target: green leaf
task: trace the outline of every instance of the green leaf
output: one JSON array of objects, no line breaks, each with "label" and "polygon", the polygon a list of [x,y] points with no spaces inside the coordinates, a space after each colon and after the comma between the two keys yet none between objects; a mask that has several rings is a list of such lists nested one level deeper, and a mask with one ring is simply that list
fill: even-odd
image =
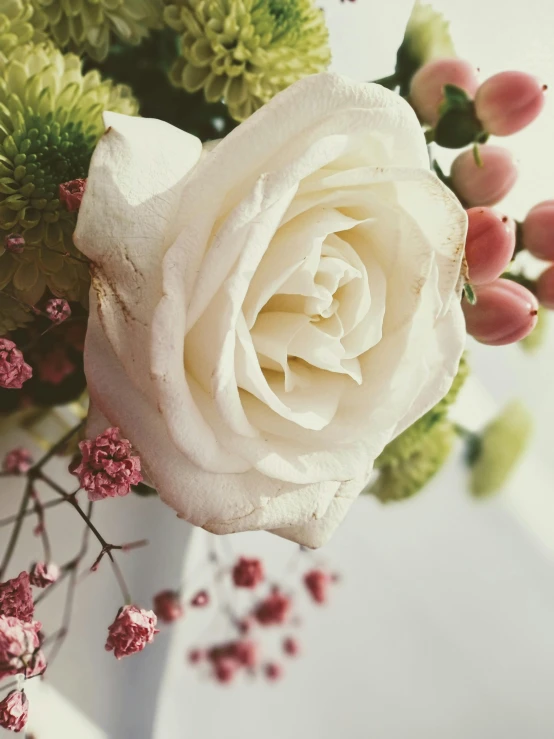
[{"label": "green leaf", "polygon": [[464,292],[466,299],[469,304],[473,306],[477,303],[477,297],[475,293],[473,288],[470,283],[465,283],[464,288]]}]

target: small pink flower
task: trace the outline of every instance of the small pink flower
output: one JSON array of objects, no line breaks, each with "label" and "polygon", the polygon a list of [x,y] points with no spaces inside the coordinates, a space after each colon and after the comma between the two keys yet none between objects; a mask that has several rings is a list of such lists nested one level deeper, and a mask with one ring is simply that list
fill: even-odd
[{"label": "small pink flower", "polygon": [[33,459],[30,452],[26,448],[18,447],[7,453],[3,461],[2,470],[7,473],[15,475],[20,474],[25,474],[31,467],[33,463]]},{"label": "small pink flower", "polygon": [[142,651],[148,643],[152,642],[157,631],[155,627],[157,622],[157,618],[154,612],[139,608],[133,605],[126,605],[120,609],[114,621],[109,627],[109,634],[105,647],[106,651],[113,651],[117,659]]},{"label": "small pink flower", "polygon": [[33,618],[34,608],[33,597],[28,573],[24,571],[17,577],[0,584],[0,616],[14,617],[25,622],[31,622]]},{"label": "small pink flower", "polygon": [[22,352],[16,347],[15,343],[5,338],[0,338],[0,387],[8,389],[20,389],[25,381],[29,380],[32,375],[32,369],[24,360]]},{"label": "small pink flower", "polygon": [[196,607],[204,607],[208,605],[210,601],[209,595],[207,591],[201,589],[191,600],[191,606]]},{"label": "small pink flower", "polygon": [[248,640],[242,640],[231,643],[231,654],[241,667],[254,668],[258,661],[258,648],[255,642]]},{"label": "small pink flower", "polygon": [[291,606],[290,598],[283,594],[278,590],[274,590],[269,596],[258,604],[254,611],[254,616],[259,623],[264,626],[281,624],[285,622],[289,614]]},{"label": "small pink flower", "polygon": [[36,668],[36,661],[35,657],[40,645],[38,634],[41,628],[41,623],[34,621],[29,623],[13,617],[0,616],[0,679],[22,673],[29,674]]},{"label": "small pink flower", "polygon": [[327,573],[317,569],[309,572],[304,576],[304,583],[313,600],[319,604],[326,603],[328,587],[330,579]]},{"label": "small pink flower", "polygon": [[89,500],[94,501],[110,497],[123,496],[129,493],[132,485],[138,484],[142,479],[140,457],[132,455],[131,443],[127,440],[121,438],[120,430],[114,427],[108,429],[93,440],[87,440],[80,442],[79,447],[81,451],[82,458],[79,465],[69,470],[79,478],[80,485],[87,491]]},{"label": "small pink flower", "polygon": [[4,242],[4,246],[7,251],[16,254],[20,254],[24,249],[26,241],[22,235],[14,233],[10,233],[5,236]]},{"label": "small pink flower", "polygon": [[12,690],[0,703],[0,726],[17,733],[22,731],[27,723],[28,715],[28,700],[24,692],[17,690]]},{"label": "small pink flower", "polygon": [[221,683],[227,683],[231,682],[236,672],[237,668],[236,662],[231,659],[219,659],[214,665],[214,675],[217,681]]},{"label": "small pink flower", "polygon": [[265,665],[264,670],[266,677],[271,681],[275,681],[281,678],[283,674],[283,670],[282,666],[277,663],[269,663]]},{"label": "small pink flower", "polygon": [[256,558],[249,559],[242,556],[234,567],[232,573],[233,582],[237,587],[252,588],[256,587],[264,578],[264,570],[261,560]]},{"label": "small pink flower", "polygon": [[291,637],[287,637],[283,642],[283,650],[287,655],[291,656],[295,656],[299,653],[300,649],[298,641]]},{"label": "small pink flower", "polygon": [[65,206],[68,211],[73,212],[79,210],[86,187],[86,179],[77,179],[60,184],[59,189],[59,199]]},{"label": "small pink flower", "polygon": [[71,309],[67,300],[59,298],[52,298],[46,302],[45,310],[48,317],[53,323],[61,323],[71,316]]},{"label": "small pink flower", "polygon": [[164,623],[171,623],[181,618],[184,614],[184,610],[178,593],[171,590],[165,590],[157,594],[153,600],[153,609],[158,619]]},{"label": "small pink flower", "polygon": [[76,364],[69,358],[65,347],[58,345],[41,355],[38,361],[38,375],[40,380],[54,385],[58,385],[76,370]]},{"label": "small pink flower", "polygon": [[45,588],[49,585],[54,583],[59,579],[60,573],[60,568],[54,563],[38,562],[33,565],[30,574],[30,580],[31,584],[39,588]]},{"label": "small pink flower", "polygon": [[196,648],[189,651],[188,656],[188,660],[190,664],[198,664],[205,657],[205,653],[201,650]]}]

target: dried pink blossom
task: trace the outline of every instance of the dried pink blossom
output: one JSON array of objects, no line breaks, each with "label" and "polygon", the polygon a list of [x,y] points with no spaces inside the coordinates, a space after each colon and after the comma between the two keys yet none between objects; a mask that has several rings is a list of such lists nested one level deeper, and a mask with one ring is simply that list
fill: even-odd
[{"label": "dried pink blossom", "polygon": [[0,387],[8,389],[20,389],[25,381],[29,380],[32,375],[32,369],[25,361],[22,352],[16,347],[15,343],[5,338],[0,338]]},{"label": "dried pink blossom", "polygon": [[60,568],[54,563],[38,562],[33,564],[30,574],[30,580],[31,584],[39,588],[45,588],[59,579],[60,573]]},{"label": "dried pink blossom", "polygon": [[40,380],[54,385],[58,385],[76,370],[76,364],[69,358],[65,347],[59,345],[54,347],[49,351],[42,354],[38,360],[38,375]]},{"label": "dried pink blossom", "polygon": [[4,677],[32,671],[35,667],[35,654],[39,648],[40,644],[38,636],[41,626],[39,622],[25,622],[15,617],[0,616],[0,680]]},{"label": "dried pink blossom", "polygon": [[283,642],[283,650],[287,655],[291,656],[295,656],[299,653],[300,649],[298,641],[292,637],[287,637]]},{"label": "dried pink blossom", "polygon": [[281,665],[277,663],[269,663],[265,665],[264,670],[266,676],[270,681],[275,681],[281,678],[283,673],[283,669]]},{"label": "dried pink blossom", "polygon": [[153,600],[153,609],[158,619],[164,623],[171,623],[179,619],[183,616],[184,612],[183,606],[181,602],[179,594],[175,591],[169,590],[165,590],[157,594]]},{"label": "dried pink blossom", "polygon": [[315,569],[307,573],[304,577],[304,583],[313,600],[319,604],[326,602],[330,580],[329,575],[321,570]]},{"label": "dried pink blossom", "polygon": [[113,650],[117,659],[142,651],[148,643],[152,642],[157,631],[155,627],[157,622],[157,618],[154,612],[139,608],[133,605],[125,605],[118,613],[115,620],[109,627],[109,633],[105,648],[108,652]]},{"label": "dried pink blossom", "polygon": [[52,298],[46,302],[45,310],[48,317],[53,323],[61,323],[71,316],[71,309],[67,300],[59,298]]},{"label": "dried pink blossom", "polygon": [[266,626],[281,624],[285,622],[290,611],[291,605],[290,598],[285,595],[278,590],[274,590],[269,596],[258,604],[254,611],[254,616],[259,624]]},{"label": "dried pink blossom", "polygon": [[17,733],[23,730],[27,722],[28,716],[28,699],[23,691],[13,690],[0,702],[0,726]]},{"label": "dried pink blossom", "polygon": [[19,254],[23,252],[26,243],[24,237],[20,234],[14,233],[10,233],[5,236],[4,242],[4,246],[7,251],[15,254]]},{"label": "dried pink blossom", "polygon": [[14,617],[25,622],[32,622],[34,611],[33,597],[29,577],[27,572],[23,571],[17,577],[0,584],[0,616]]},{"label": "dried pink blossom", "polygon": [[255,558],[249,559],[242,556],[235,565],[232,571],[233,582],[237,587],[252,588],[256,587],[264,578],[264,572],[263,565],[260,559]]},{"label": "dried pink blossom", "polygon": [[59,199],[65,206],[68,211],[73,212],[79,210],[86,187],[86,179],[76,179],[60,184],[59,187]]},{"label": "dried pink blossom", "polygon": [[208,592],[204,590],[200,590],[191,600],[191,606],[196,607],[204,607],[208,605],[210,600]]},{"label": "dried pink blossom", "polygon": [[7,453],[3,461],[2,468],[4,472],[15,475],[24,474],[30,469],[33,463],[33,459],[31,453],[26,448],[18,447]]},{"label": "dried pink blossom", "polygon": [[120,430],[115,427],[109,428],[93,440],[87,440],[80,442],[79,446],[82,456],[80,464],[69,470],[78,477],[81,485],[87,492],[89,500],[94,501],[110,497],[123,496],[129,493],[132,485],[139,484],[142,480],[140,457],[132,455],[131,443],[126,439],[121,438]]}]

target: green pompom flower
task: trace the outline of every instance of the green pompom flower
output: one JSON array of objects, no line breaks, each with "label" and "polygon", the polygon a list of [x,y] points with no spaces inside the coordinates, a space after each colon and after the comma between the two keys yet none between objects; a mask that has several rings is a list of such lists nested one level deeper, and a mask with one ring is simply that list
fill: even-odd
[{"label": "green pompom flower", "polygon": [[[97,70],[82,74],[79,57],[71,54],[64,55],[50,43],[19,47],[5,63],[0,62],[0,289],[29,305],[35,305],[47,287],[55,294],[71,300],[86,300],[89,280],[88,267],[73,245],[72,236],[76,221],[76,213],[68,212],[59,200],[59,184],[86,176],[93,149],[103,130],[102,113],[105,109],[135,115],[138,106],[128,87],[103,80]],[[4,300],[0,306],[1,321],[12,320],[20,325],[21,305],[12,311]],[[10,234],[21,235],[26,243],[21,252],[5,249]]]},{"label": "green pompom flower", "polygon": [[42,31],[41,19],[33,17],[33,7],[30,0],[2,0],[0,11],[0,63],[5,63],[12,52],[20,46],[29,42],[37,43],[45,40],[46,36]]},{"label": "green pompom flower", "polygon": [[406,28],[403,41],[397,53],[395,76],[401,87],[401,94],[407,94],[411,78],[418,69],[426,63],[438,58],[457,57],[449,28],[450,24],[441,13],[435,10],[431,5],[423,4],[420,0],[416,0]]},{"label": "green pompom flower", "polygon": [[404,432],[387,447],[386,454],[382,454],[376,462],[376,468],[379,472],[379,477],[367,492],[377,497],[382,502],[387,502],[403,500],[414,495],[421,490],[444,465],[452,449],[455,437],[454,426],[443,417],[424,432],[415,424]]},{"label": "green pompom flower", "polygon": [[331,57],[328,42],[328,34],[322,11],[315,6],[313,0],[178,0],[168,5],[164,15],[166,23],[181,35],[181,56],[171,71],[172,82],[191,93],[203,89],[207,102],[225,101],[233,118],[240,121],[245,119],[279,92],[305,76],[323,71],[328,66]]},{"label": "green pompom flower", "polygon": [[101,61],[107,57],[110,45],[115,37],[128,44],[137,45],[153,29],[160,29],[163,24],[163,0],[32,0],[38,17],[47,28],[49,34],[59,47],[80,54],[84,52],[97,61]]},{"label": "green pompom flower", "polygon": [[474,451],[471,462],[470,490],[475,497],[487,497],[501,489],[519,462],[531,438],[533,426],[531,414],[519,401],[513,401],[486,427],[481,435],[472,444]]}]

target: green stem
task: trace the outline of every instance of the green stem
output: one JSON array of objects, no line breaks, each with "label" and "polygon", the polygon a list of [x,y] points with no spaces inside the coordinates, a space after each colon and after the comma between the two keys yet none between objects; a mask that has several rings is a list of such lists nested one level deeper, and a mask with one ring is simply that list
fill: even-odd
[{"label": "green stem", "polygon": [[393,74],[373,81],[374,84],[378,84],[391,90],[395,90],[400,84],[400,80],[397,74],[393,72]]}]

